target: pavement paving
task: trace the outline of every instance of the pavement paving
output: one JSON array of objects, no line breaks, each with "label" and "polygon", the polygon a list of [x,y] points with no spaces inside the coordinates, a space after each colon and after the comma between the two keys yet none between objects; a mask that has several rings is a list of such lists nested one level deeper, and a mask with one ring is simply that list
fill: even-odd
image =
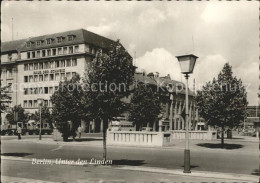
[{"label": "pavement paving", "polygon": [[[20,141],[15,138],[7,136],[2,138],[2,172],[3,178],[9,182],[31,182],[43,181],[43,176],[34,171],[44,172],[44,181],[49,181],[51,182],[68,180],[73,181],[72,177],[78,182],[83,182],[87,179],[87,182],[107,182],[111,181],[132,182],[151,180],[157,180],[153,182],[184,182],[225,182],[234,181],[259,182],[259,166],[258,162],[259,158],[258,142],[251,138],[247,138],[235,137],[235,139],[224,141],[228,144],[225,149],[219,149],[218,145],[221,141],[191,141],[190,145],[191,149],[192,170],[192,174],[187,175],[182,173],[184,141],[179,139],[171,146],[162,148],[122,147],[108,146],[108,158],[115,160],[116,164],[110,167],[104,166],[87,166],[91,170],[87,177],[82,175],[81,169],[76,168],[75,173],[79,177],[72,176],[71,170],[68,166],[50,166],[46,165],[36,166],[32,166],[32,158],[41,158],[54,159],[59,157],[63,159],[73,159],[77,158],[86,159],[94,158],[99,159],[102,157],[102,137],[98,136],[86,137],[84,141],[68,142],[55,142],[50,136],[46,136],[40,141],[35,137],[28,137],[24,136]],[[52,170],[56,173],[51,173],[52,176],[46,179],[47,168]],[[19,172],[19,174],[9,173],[11,172]],[[72,166],[74,171],[75,166]],[[83,166],[76,166],[81,168]]]},{"label": "pavement paving", "polygon": [[185,174],[180,170],[172,170],[159,168],[143,167],[133,167],[129,166],[119,167],[103,166],[99,166],[83,165],[85,166],[77,165],[79,166],[71,165],[56,165],[44,164],[32,165],[30,160],[24,159],[11,159],[5,158],[2,160],[6,166],[2,168],[2,182],[72,182],[140,182],[208,182],[258,182],[258,177],[245,175],[216,173],[214,172],[209,172],[193,171],[189,174]]}]

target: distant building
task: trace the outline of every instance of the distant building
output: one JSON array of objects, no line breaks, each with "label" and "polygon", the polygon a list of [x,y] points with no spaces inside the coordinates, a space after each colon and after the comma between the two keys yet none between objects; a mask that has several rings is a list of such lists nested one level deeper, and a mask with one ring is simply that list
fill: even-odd
[{"label": "distant building", "polygon": [[259,106],[248,106],[247,109],[247,116],[244,121],[243,128],[247,129],[251,129],[256,127],[258,125],[259,121],[260,113]]}]

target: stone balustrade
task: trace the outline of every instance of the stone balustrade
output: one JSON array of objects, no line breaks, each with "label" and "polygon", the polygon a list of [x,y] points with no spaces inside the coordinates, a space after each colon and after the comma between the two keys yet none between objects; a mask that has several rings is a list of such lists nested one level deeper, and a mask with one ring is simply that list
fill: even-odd
[{"label": "stone balustrade", "polygon": [[110,145],[130,146],[155,146],[160,147],[165,146],[170,143],[170,133],[168,132],[156,132],[136,131],[107,131],[107,144]]},{"label": "stone balustrade", "polygon": [[[190,131],[189,134],[189,139],[194,140],[213,140],[217,139],[217,132],[215,131]],[[174,143],[174,139],[185,139],[185,130],[174,130],[170,131],[171,133],[171,142]]]}]

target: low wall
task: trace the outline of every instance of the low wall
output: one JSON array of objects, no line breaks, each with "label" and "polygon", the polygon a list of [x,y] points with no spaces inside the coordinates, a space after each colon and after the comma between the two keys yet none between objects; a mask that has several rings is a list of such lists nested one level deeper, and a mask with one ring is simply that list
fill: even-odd
[{"label": "low wall", "polygon": [[[213,140],[217,139],[217,132],[215,131],[189,131],[189,139],[194,140],[192,139],[197,140]],[[171,141],[175,139],[185,139],[185,130],[174,130],[170,131],[171,133]]]},{"label": "low wall", "polygon": [[155,132],[135,131],[107,131],[107,143],[108,145],[137,146],[156,146],[161,147],[166,145],[170,143],[170,133],[168,132]]}]

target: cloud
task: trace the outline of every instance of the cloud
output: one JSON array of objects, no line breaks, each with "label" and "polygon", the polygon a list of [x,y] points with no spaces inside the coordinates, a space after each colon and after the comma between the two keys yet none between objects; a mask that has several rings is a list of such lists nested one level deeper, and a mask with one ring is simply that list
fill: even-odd
[{"label": "cloud", "polygon": [[109,22],[111,23],[106,22],[104,18],[103,18],[100,23],[96,26],[87,26],[86,29],[95,33],[105,36],[109,36],[112,32],[116,30],[118,25],[118,22]]},{"label": "cloud", "polygon": [[154,26],[152,25],[156,24],[160,22],[163,22],[166,18],[166,16],[164,12],[158,9],[153,8],[145,10],[141,13],[138,19],[139,24],[142,26]]},{"label": "cloud", "polygon": [[205,57],[197,60],[192,77],[194,77],[196,80],[197,84],[201,85],[204,84],[209,81],[212,81],[213,78],[218,76],[224,65],[227,61],[226,60],[223,56],[218,54],[213,54],[215,55],[208,55]]},{"label": "cloud", "polygon": [[168,51],[163,48],[156,48],[151,51],[146,52],[144,55],[136,59],[136,65],[140,71],[140,69],[144,69],[148,72],[146,73],[153,72],[159,72],[160,76],[165,76],[169,74],[170,74],[172,79],[175,80],[180,80],[181,78],[181,74],[179,64],[176,58]]}]

